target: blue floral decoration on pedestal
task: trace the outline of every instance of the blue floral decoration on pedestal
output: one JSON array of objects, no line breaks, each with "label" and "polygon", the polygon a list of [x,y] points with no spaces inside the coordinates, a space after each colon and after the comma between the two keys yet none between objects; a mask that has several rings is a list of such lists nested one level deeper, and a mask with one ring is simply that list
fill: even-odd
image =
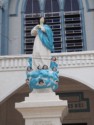
[{"label": "blue floral decoration on pedestal", "polygon": [[45,64],[42,69],[38,69],[34,71],[32,69],[31,65],[32,65],[30,61],[31,61],[33,60],[29,58],[28,62],[31,64],[27,67],[27,80],[26,80],[28,83],[31,90],[34,89],[41,89],[48,88],[52,88],[53,91],[57,89],[58,87],[59,78],[57,68],[58,66],[55,61],[54,64],[51,60],[51,64],[49,70],[48,68]]}]

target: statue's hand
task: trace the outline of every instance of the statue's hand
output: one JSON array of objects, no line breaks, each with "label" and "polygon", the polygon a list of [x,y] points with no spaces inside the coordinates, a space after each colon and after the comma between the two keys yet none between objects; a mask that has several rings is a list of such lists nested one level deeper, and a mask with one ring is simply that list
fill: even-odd
[{"label": "statue's hand", "polygon": [[41,29],[41,26],[40,25],[36,25],[38,26],[36,27]]},{"label": "statue's hand", "polygon": [[45,30],[43,26],[39,25],[37,25],[37,29],[41,29],[42,32],[45,32]]},{"label": "statue's hand", "polygon": [[41,27],[41,29],[44,33],[45,31],[44,27]]}]

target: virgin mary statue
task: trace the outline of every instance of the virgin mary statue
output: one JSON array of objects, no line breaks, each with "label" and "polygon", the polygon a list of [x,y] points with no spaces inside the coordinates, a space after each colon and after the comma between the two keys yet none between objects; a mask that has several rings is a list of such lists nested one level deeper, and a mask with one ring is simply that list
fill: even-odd
[{"label": "virgin mary statue", "polygon": [[49,26],[44,24],[44,17],[41,17],[40,20],[40,24],[36,25],[31,31],[31,35],[34,36],[35,36],[34,44],[33,48],[32,59],[32,66],[33,70],[36,70],[37,68],[41,68],[45,65],[49,67],[50,67],[50,58],[51,50],[52,52],[54,48],[53,41],[53,33],[50,27]]}]

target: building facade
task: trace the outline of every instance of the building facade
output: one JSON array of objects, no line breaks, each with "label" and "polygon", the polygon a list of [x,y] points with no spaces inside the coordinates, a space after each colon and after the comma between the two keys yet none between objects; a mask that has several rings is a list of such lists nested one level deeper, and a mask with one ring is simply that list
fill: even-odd
[{"label": "building facade", "polygon": [[51,54],[56,56],[59,67],[60,77],[59,87],[56,92],[60,97],[62,99],[67,99],[68,101],[69,112],[67,117],[64,120],[64,125],[93,125],[94,121],[93,117],[94,113],[93,107],[94,103],[93,99],[94,97],[94,80],[93,76],[94,72],[94,41],[93,37],[94,29],[94,0],[0,0],[0,59],[0,116],[0,125],[25,125],[24,120],[19,112],[15,111],[15,102],[19,102],[24,100],[24,97],[28,95],[30,91],[28,87],[25,83],[26,74],[25,76],[26,64],[27,58],[32,55],[34,37],[31,36],[30,32],[33,27],[38,24],[40,16],[44,16],[47,24],[51,27],[53,31],[54,41],[54,52]]}]

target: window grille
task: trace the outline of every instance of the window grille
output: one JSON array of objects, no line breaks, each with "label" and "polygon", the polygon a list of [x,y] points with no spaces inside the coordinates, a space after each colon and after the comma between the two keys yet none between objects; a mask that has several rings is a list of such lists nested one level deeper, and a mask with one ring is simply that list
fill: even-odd
[{"label": "window grille", "polygon": [[34,38],[36,37],[32,36],[31,35],[31,29],[36,25],[39,23],[40,13],[38,14],[39,13],[35,14],[26,14],[25,17],[25,24],[24,22],[25,27],[24,32],[25,30],[25,34],[24,38],[25,36],[25,41],[24,46],[25,46],[24,50],[26,54],[32,54],[33,50]]},{"label": "window grille", "polygon": [[[82,14],[81,10],[79,10],[79,5],[78,0],[65,0],[64,13],[63,15],[61,11],[60,13],[59,7],[58,0],[46,0],[45,3],[44,18],[45,16],[46,24],[48,25],[52,28],[54,40],[54,52],[56,53],[64,51],[69,52],[79,51],[83,51],[84,49],[83,40],[84,42],[83,35],[82,16]],[[31,36],[31,32],[30,34],[32,28],[39,23],[39,20],[41,16],[39,5],[39,4],[38,0],[27,0],[26,13],[25,11],[24,22],[24,30],[25,34],[24,37],[25,41],[24,46],[24,52],[27,54],[32,54],[33,49],[34,37]],[[62,31],[63,29],[64,33],[63,35]],[[63,21],[62,19],[64,19],[64,23]],[[64,50],[62,49],[65,48]]]},{"label": "window grille", "polygon": [[32,54],[33,50],[34,38],[35,37],[31,36],[31,29],[36,25],[40,22],[39,21],[41,14],[39,13],[40,11],[39,4],[38,0],[27,0],[26,11],[26,12],[24,16],[24,35],[25,33],[24,38],[25,39],[24,46],[24,50],[25,54]]},{"label": "window grille", "polygon": [[52,28],[54,40],[54,52],[61,52],[62,50],[62,35],[61,31],[62,27],[61,25],[62,23],[61,18],[61,14],[59,10],[59,5],[57,0],[46,0],[45,5],[45,11],[44,15],[45,17],[46,23]]},{"label": "window grille", "polygon": [[[83,51],[84,46],[83,45],[83,33],[82,26],[83,28],[82,23],[82,18],[81,11],[79,9],[79,5],[77,0],[69,0],[71,6],[68,7],[69,3],[68,4],[68,0],[64,0],[66,1],[65,4],[65,8],[64,6],[65,11],[64,12],[64,21],[65,37],[65,49],[67,52],[82,51]],[[75,6],[74,5],[75,2]],[[76,6],[76,8],[74,7]]]},{"label": "window grille", "polygon": [[60,13],[58,12],[53,12],[51,13],[45,13],[45,18],[46,22],[51,28],[53,32],[54,42],[54,52],[61,52],[62,50],[62,40],[61,27],[61,20]]}]

